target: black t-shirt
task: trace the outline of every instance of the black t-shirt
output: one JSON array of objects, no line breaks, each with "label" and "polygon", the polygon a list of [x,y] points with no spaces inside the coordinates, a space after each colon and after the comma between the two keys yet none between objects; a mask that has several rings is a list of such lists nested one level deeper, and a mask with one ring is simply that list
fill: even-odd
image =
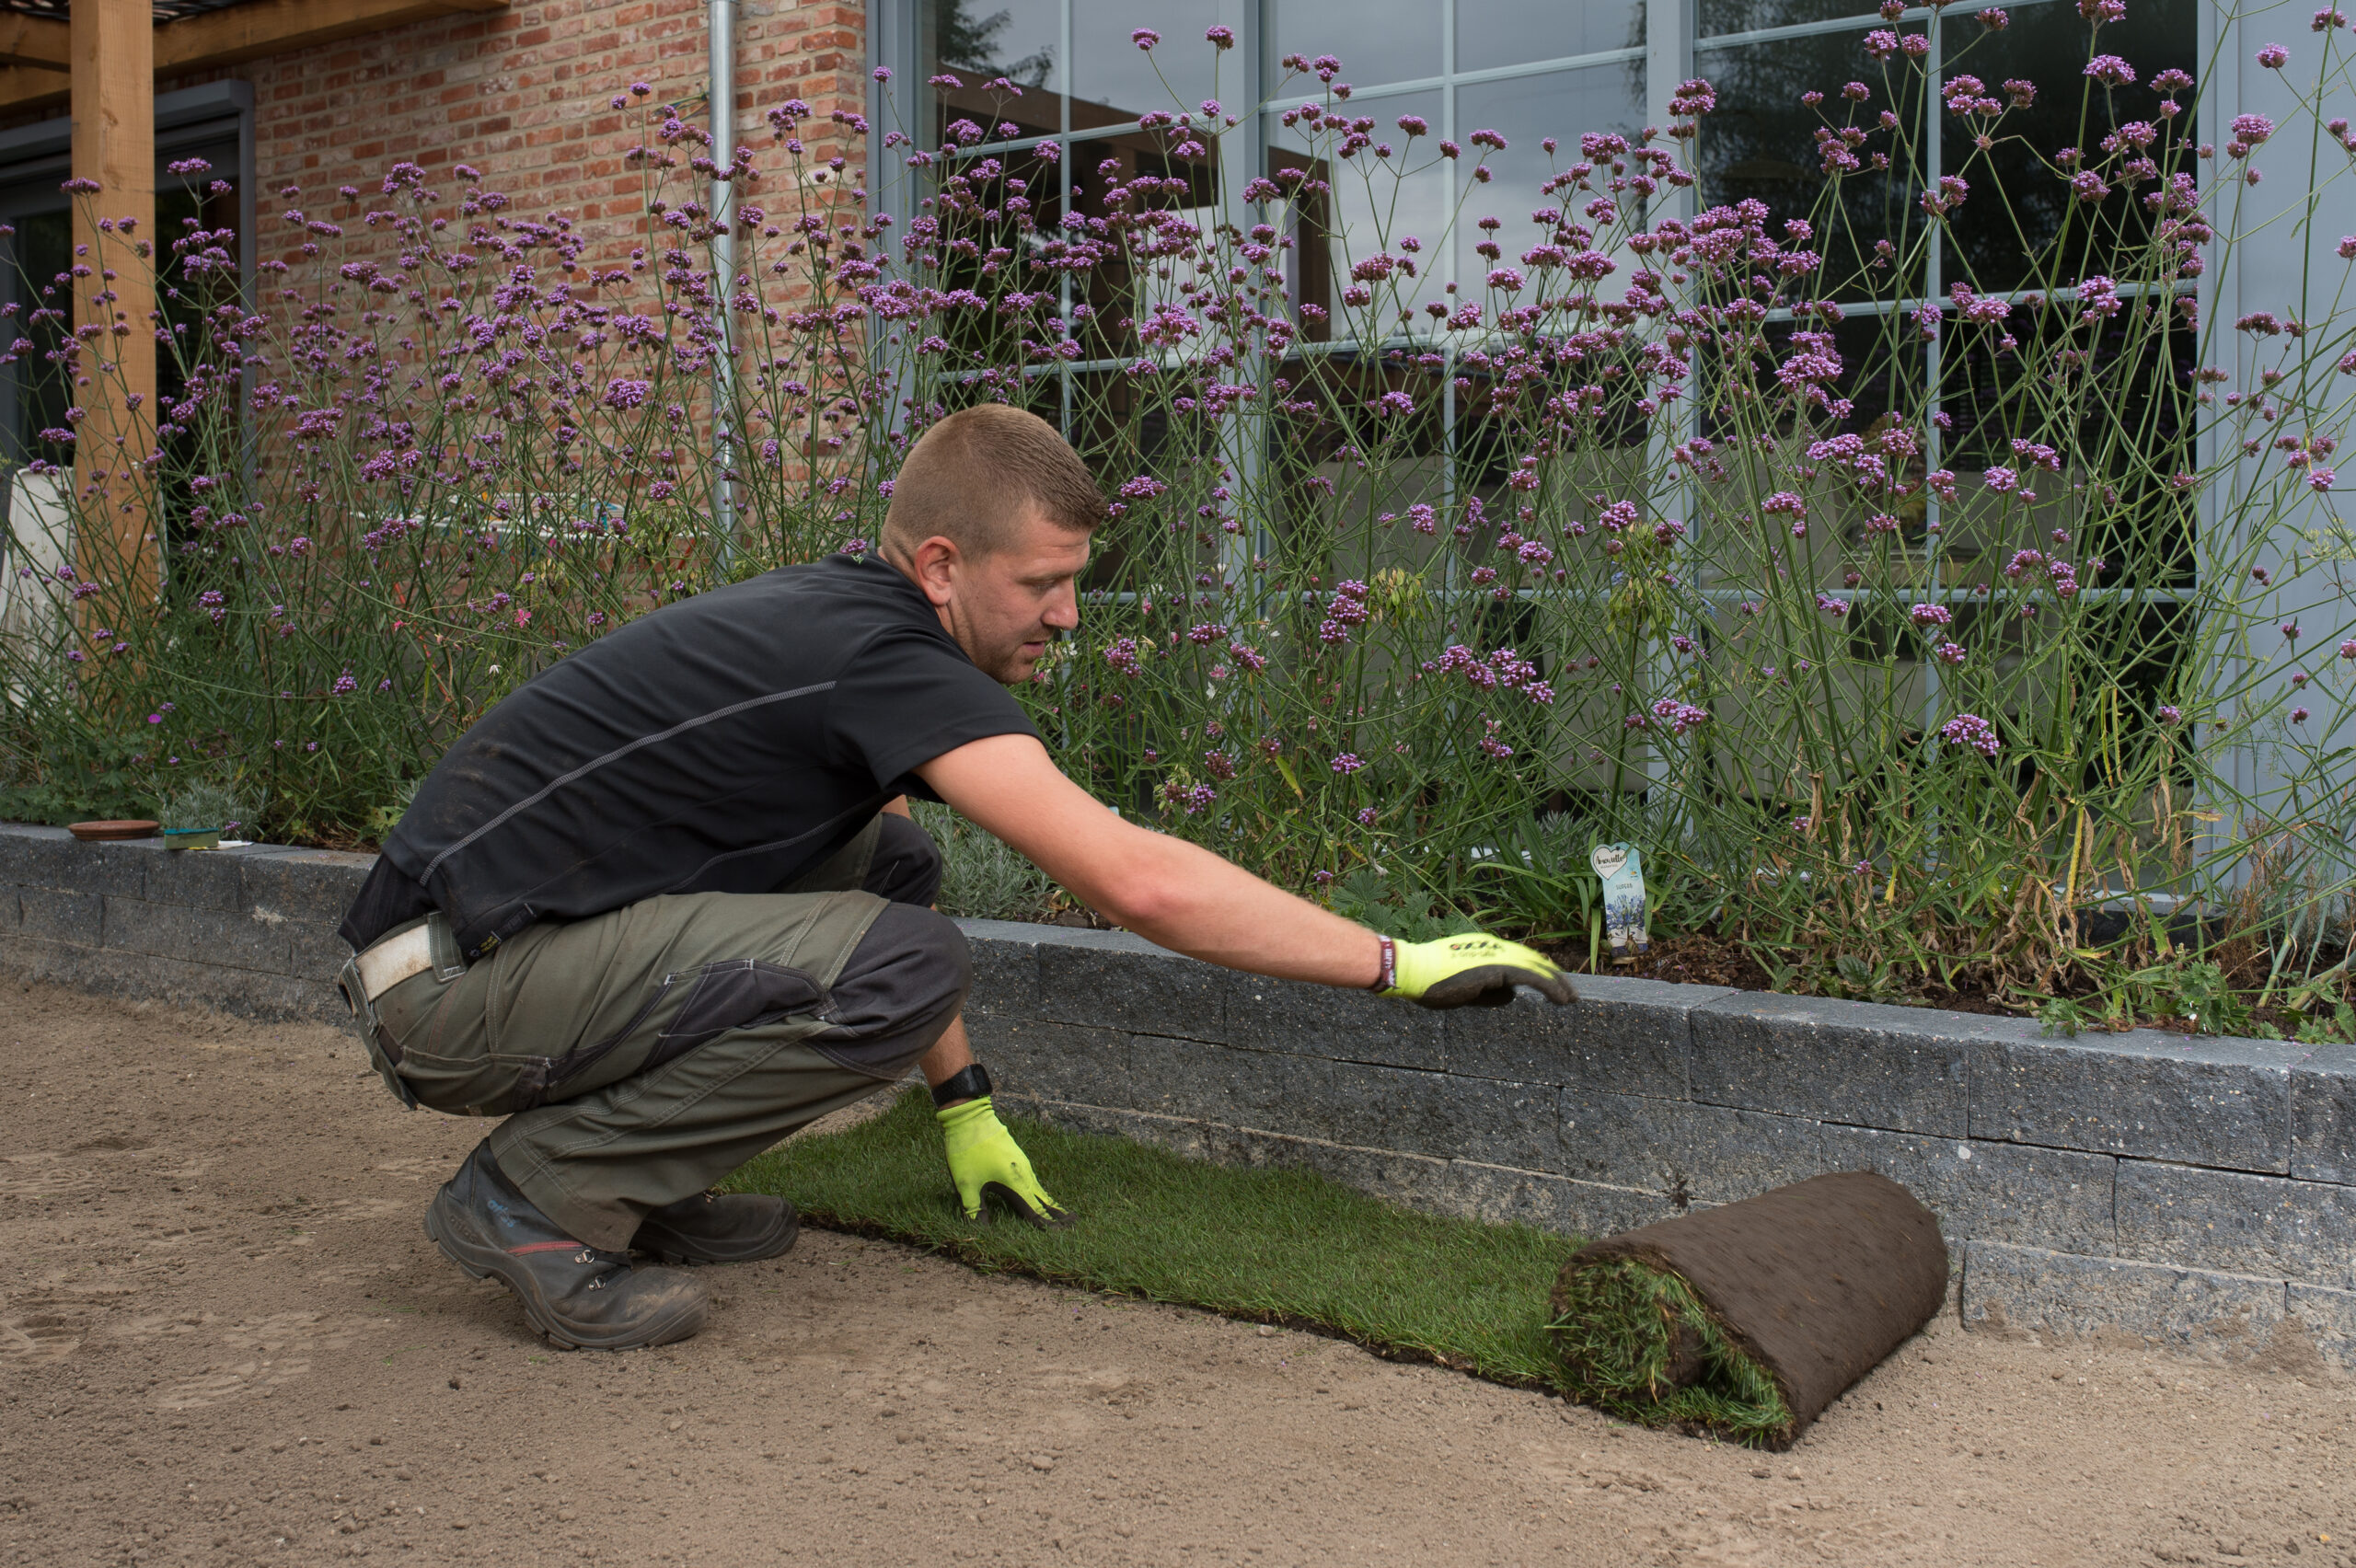
[{"label": "black t-shirt", "polygon": [[439,907],[470,959],[537,920],[581,918],[664,893],[776,891],[838,848],[896,794],[933,798],[911,770],[976,738],[1036,732],[1011,693],[977,668],[945,631],[919,590],[888,563],[835,556],[705,593],[645,615],[564,658],[501,701],[459,738],[422,784],[341,928],[345,940],[363,948],[394,926]]}]

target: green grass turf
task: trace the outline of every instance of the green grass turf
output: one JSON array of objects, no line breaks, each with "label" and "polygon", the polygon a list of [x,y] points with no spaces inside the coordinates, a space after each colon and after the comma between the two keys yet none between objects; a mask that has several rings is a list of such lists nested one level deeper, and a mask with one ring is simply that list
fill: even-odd
[{"label": "green grass turf", "polygon": [[[1565,1364],[1563,1386],[1571,1396],[1616,1416],[1648,1424],[1705,1429],[1753,1447],[1784,1446],[1793,1435],[1794,1417],[1773,1376],[1741,1349],[1681,1276],[1635,1261],[1622,1259],[1586,1264],[1556,1288],[1562,1316],[1551,1328]],[[1671,1365],[1680,1343],[1699,1351],[1700,1375],[1682,1387],[1675,1383]]]},{"label": "green grass turf", "polygon": [[1008,1117],[1045,1187],[1078,1217],[1071,1228],[1044,1231],[1014,1219],[967,1222],[953,1198],[929,1098],[911,1090],[884,1115],[842,1133],[791,1141],[745,1166],[731,1185],[790,1197],[814,1224],[928,1246],[982,1270],[1018,1273],[1054,1283],[1205,1308],[1230,1317],[1321,1329],[1392,1355],[1427,1359],[1509,1385],[1562,1389],[1564,1369],[1547,1336],[1549,1291],[1579,1241],[1519,1225],[1497,1225],[1411,1213],[1306,1170],[1216,1166],[1116,1137],[1078,1134],[1042,1123]]}]

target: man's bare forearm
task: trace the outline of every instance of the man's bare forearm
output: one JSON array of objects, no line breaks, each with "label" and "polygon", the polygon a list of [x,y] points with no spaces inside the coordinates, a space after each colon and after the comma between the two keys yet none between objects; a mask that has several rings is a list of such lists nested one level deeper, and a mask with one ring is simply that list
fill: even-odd
[{"label": "man's bare forearm", "polygon": [[1204,961],[1278,977],[1363,989],[1376,982],[1380,966],[1380,943],[1373,931],[1275,886],[1208,851],[1174,837],[1157,836],[1152,857],[1164,862],[1151,884],[1161,891],[1133,914],[1130,928],[1158,944]]}]

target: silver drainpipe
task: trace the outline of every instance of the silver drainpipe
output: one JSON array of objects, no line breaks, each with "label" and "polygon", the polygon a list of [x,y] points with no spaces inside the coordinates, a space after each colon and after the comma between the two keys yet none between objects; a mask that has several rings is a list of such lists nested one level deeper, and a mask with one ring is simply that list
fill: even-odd
[{"label": "silver drainpipe", "polygon": [[[735,203],[733,179],[714,178],[709,204],[713,223],[722,230],[713,242],[713,260],[718,295],[718,353],[713,367],[715,470],[711,502],[720,560],[723,571],[732,564],[737,519],[735,488],[725,476],[733,460],[733,437],[726,418],[734,390],[732,303],[737,282],[736,237],[733,229]],[[731,169],[734,157],[733,95],[737,0],[707,0],[709,56],[710,156],[718,172]]]}]

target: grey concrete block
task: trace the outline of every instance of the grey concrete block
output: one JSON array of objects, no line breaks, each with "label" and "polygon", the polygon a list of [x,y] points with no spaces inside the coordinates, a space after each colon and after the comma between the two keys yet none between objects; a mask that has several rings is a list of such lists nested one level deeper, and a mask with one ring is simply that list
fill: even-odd
[{"label": "grey concrete block", "polygon": [[149,902],[210,911],[243,912],[243,887],[236,851],[180,850],[157,853],[147,857],[141,896]]},{"label": "grey concrete block", "polygon": [[1688,1097],[1692,1009],[1738,994],[1723,987],[1678,985],[1628,977],[1581,975],[1574,980],[1581,1000],[1565,1009],[1521,995],[1506,1009],[1458,1009],[1444,1015],[1446,1066],[1452,1073],[1668,1098]]},{"label": "grey concrete block", "polygon": [[1187,1118],[1161,1116],[1067,1101],[1041,1100],[1032,1113],[1042,1120],[1074,1132],[1125,1138],[1167,1149],[1192,1159],[1211,1159],[1238,1147],[1232,1129]]},{"label": "grey concrete block", "polygon": [[1286,1121],[1219,1117],[1266,1130],[1439,1159],[1461,1158],[1534,1170],[1553,1170],[1559,1161],[1558,1090],[1552,1085],[1530,1085],[1337,1062],[1324,1078],[1303,1080],[1322,1093],[1321,1101],[1290,1103]]},{"label": "grey concrete block", "polygon": [[2236,1360],[2257,1351],[2285,1316],[2285,1287],[2280,1280],[2099,1258],[1975,1239],[1966,1247],[1961,1314],[1967,1328],[2027,1331],[2051,1336],[2084,1336],[2123,1332],[2176,1351]]},{"label": "grey concrete block", "polygon": [[1961,1137],[1967,1136],[1967,1060],[1970,1044],[1992,1025],[2001,1030],[2008,1021],[1925,1009],[1772,995],[1738,993],[1692,1009],[1692,1093],[1697,1101],[1893,1130]]},{"label": "grey concrete block", "polygon": [[965,928],[974,964],[974,979],[965,1008],[969,1029],[976,1016],[1032,1019],[1037,1012],[1037,944],[975,934],[971,922],[959,922]]},{"label": "grey concrete block", "polygon": [[1662,1193],[1584,1182],[1549,1174],[1460,1160],[1450,1163],[1439,1186],[1442,1211],[1496,1223],[1519,1223],[1559,1234],[1591,1239],[1615,1234],[1675,1216],[1681,1210]]},{"label": "grey concrete block", "polygon": [[114,896],[106,898],[99,946],[121,951],[184,962],[194,967],[210,967],[281,974],[288,973],[290,940],[262,924],[248,919],[224,919],[218,912]]},{"label": "grey concrete block", "polygon": [[2296,1280],[2344,1289],[2356,1287],[2356,1251],[2349,1243],[2356,1234],[2356,1188],[2172,1164],[2125,1160],[2119,1167],[2117,1196],[2118,1251],[2122,1256],[2179,1265]]},{"label": "grey concrete block", "polygon": [[2302,1179],[2356,1184],[2356,1046],[2341,1045],[2302,1049],[2302,1057],[2290,1067],[2292,1144],[2290,1175]]},{"label": "grey concrete block", "polygon": [[2277,1173],[2288,1172],[2291,1148],[2291,1064],[2304,1049],[2278,1043],[2173,1035],[2142,1030],[2123,1035],[2084,1035],[2074,1040],[2036,1037],[1984,1042],[1975,1050],[1972,1066],[1972,1130],[1975,1136],[2110,1152],[2136,1158]]},{"label": "grey concrete block", "polygon": [[1354,991],[1226,971],[1223,1041],[1231,1044],[1322,1056],[1337,1060],[1438,1070],[1443,1066],[1442,1014],[1362,990]]},{"label": "grey concrete block", "polygon": [[1659,1193],[1673,1205],[1734,1201],[1823,1172],[1821,1127],[1815,1122],[1641,1096],[1594,1094],[1565,1090],[1562,1096],[1561,1156],[1554,1170],[1581,1182]]},{"label": "grey concrete block", "polygon": [[1133,1032],[1208,1041],[1222,1041],[1227,972],[1153,948],[1144,951],[1114,946],[1043,940],[1038,947],[1039,1014],[1053,1020],[1126,1029]]},{"label": "grey concrete block", "polygon": [[144,887],[145,857],[128,853],[128,846],[80,843],[64,830],[7,824],[0,827],[0,883],[140,897]]},{"label": "grey concrete block", "polygon": [[1274,1167],[1310,1170],[1394,1204],[1428,1212],[1455,1213],[1449,1193],[1451,1163],[1390,1149],[1360,1147],[1322,1140],[1295,1137],[1246,1129],[1229,1129],[1205,1136],[1203,1144],[1210,1158],[1248,1167]]},{"label": "grey concrete block", "polygon": [[1142,1112],[1302,1136],[1322,1136],[1333,1099],[1333,1064],[1322,1059],[1273,1052],[1247,1051],[1172,1036],[1133,1035],[1130,1043],[1130,1107]]},{"label": "grey concrete block", "polygon": [[239,905],[249,913],[256,908],[293,919],[339,926],[375,863],[375,857],[323,850],[256,846],[221,853],[237,870],[240,881]]},{"label": "grey concrete block", "polygon": [[[0,886],[72,889],[80,885],[74,873],[85,861],[84,848],[65,829],[0,823]],[[122,891],[137,892],[136,885]]]},{"label": "grey concrete block", "polygon": [[2344,1372],[2356,1372],[2356,1293],[2293,1283],[2288,1286],[2288,1306],[2291,1315],[2304,1326],[2314,1345],[2326,1362]]},{"label": "grey concrete block", "polygon": [[[232,914],[220,917],[225,926],[240,921],[277,934],[288,942],[287,972],[306,979],[333,984],[352,952],[333,926],[315,922],[260,918],[251,910],[242,916]],[[264,908],[262,915],[273,913]]]},{"label": "grey concrete block", "polygon": [[1981,1141],[1969,1142],[1830,1125],[1822,1129],[1825,1170],[1873,1170],[1905,1186],[1936,1215],[1950,1248],[1960,1246],[1967,1237],[2093,1255],[2108,1255],[2115,1248],[2114,1197],[2117,1160],[2112,1156]]},{"label": "grey concrete block", "polygon": [[101,995],[149,999],[179,1006],[202,1007],[252,1018],[344,1023],[349,1017],[333,987],[283,974],[270,974],[28,938],[0,942],[0,971]]},{"label": "grey concrete block", "polygon": [[1100,1106],[1128,1107],[1132,1101],[1129,1065],[1129,1037],[1122,1032],[1044,1022],[1034,1019],[968,1019],[969,1030],[974,1032],[976,1055],[990,1071],[994,1086],[1001,1091],[1045,1099],[1066,1100]]},{"label": "grey concrete block", "polygon": [[98,894],[29,886],[20,889],[15,901],[19,916],[18,928],[25,936],[84,945],[97,945],[100,940],[103,897]]}]

